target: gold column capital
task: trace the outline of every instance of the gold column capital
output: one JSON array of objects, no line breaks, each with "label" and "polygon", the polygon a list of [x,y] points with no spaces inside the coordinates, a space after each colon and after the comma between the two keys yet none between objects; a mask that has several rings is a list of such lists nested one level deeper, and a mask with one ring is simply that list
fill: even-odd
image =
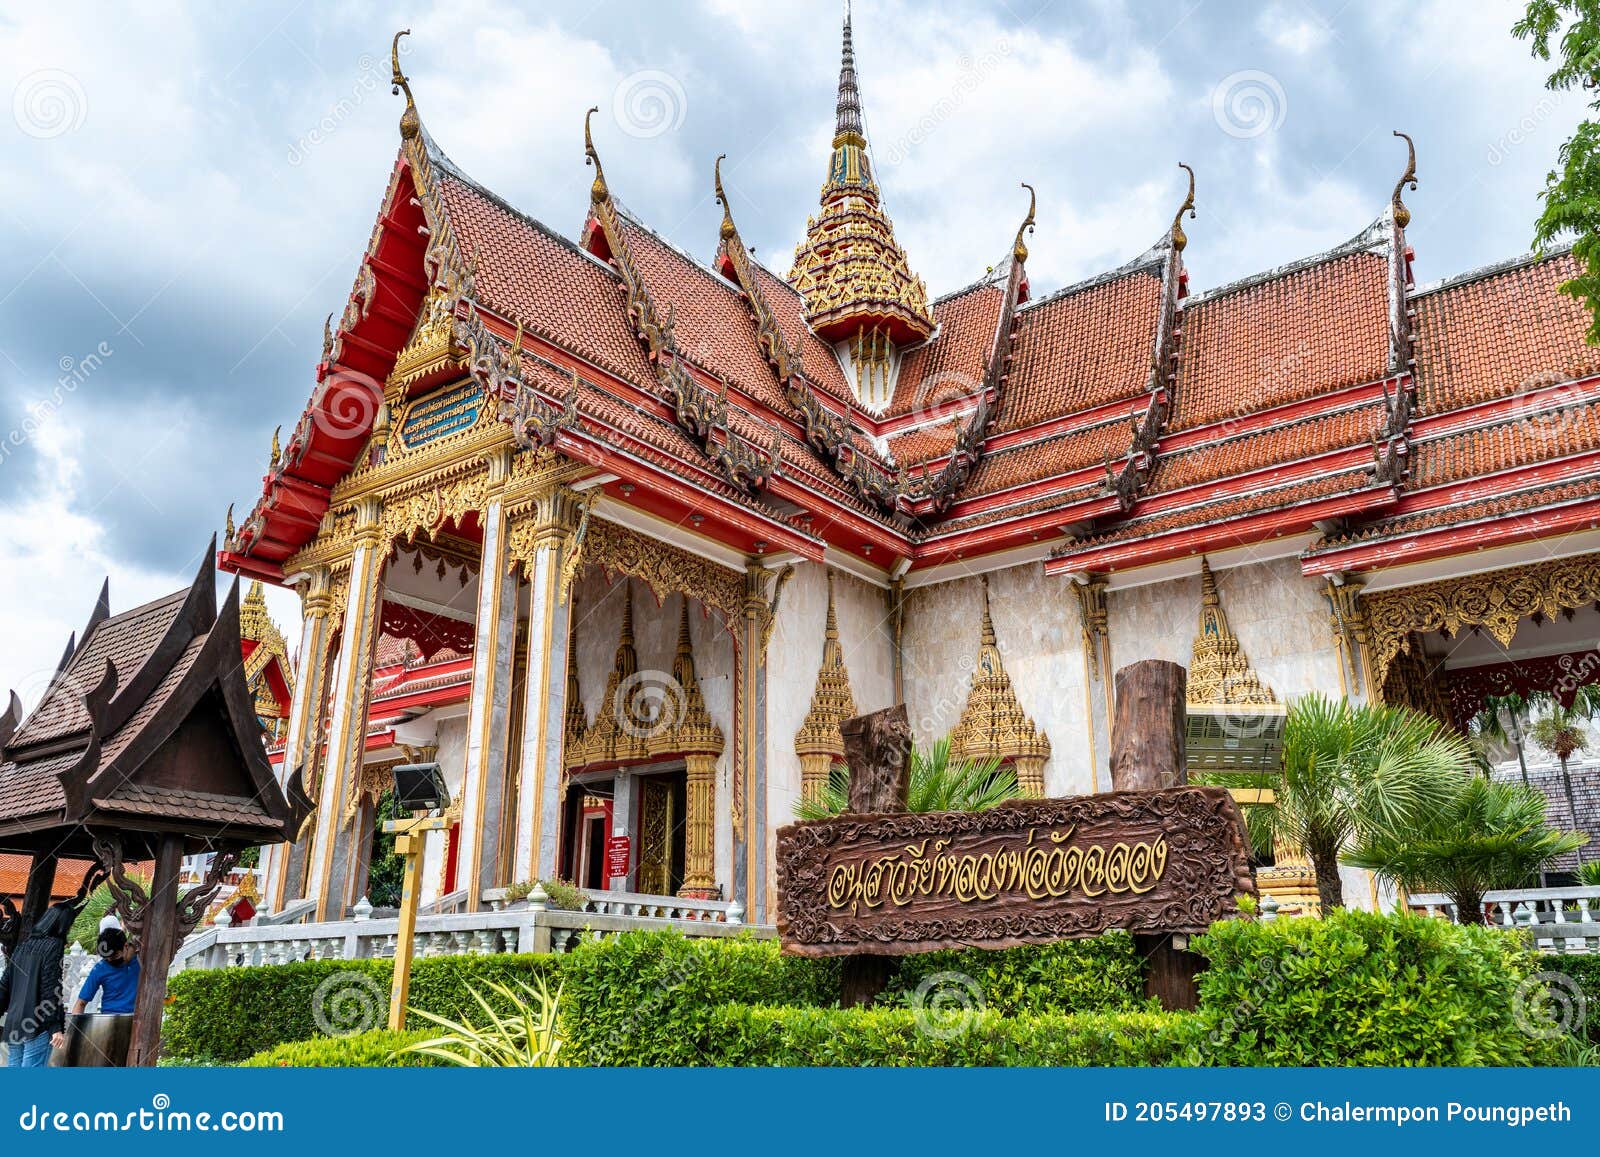
[{"label": "gold column capital", "polygon": [[381,498],[374,496],[366,496],[357,500],[354,507],[356,519],[353,538],[353,546],[375,548],[381,545],[383,537],[382,519],[383,505]]}]

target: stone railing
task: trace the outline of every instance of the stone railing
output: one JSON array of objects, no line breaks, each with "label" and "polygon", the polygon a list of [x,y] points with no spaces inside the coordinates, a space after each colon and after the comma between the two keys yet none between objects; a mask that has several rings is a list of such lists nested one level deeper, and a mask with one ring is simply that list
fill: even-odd
[{"label": "stone railing", "polygon": [[[503,892],[497,896],[485,893],[492,905],[489,911],[419,916],[416,929],[415,955],[420,958],[454,955],[529,952],[565,953],[584,939],[602,939],[622,932],[670,928],[692,937],[727,937],[746,933],[762,939],[776,935],[772,928],[742,924],[743,907],[736,902],[680,901],[674,898],[603,892],[592,898],[587,911],[549,909],[537,891],[529,903],[505,904]],[[393,958],[399,926],[396,918],[371,919],[370,906],[362,904],[351,920],[306,924],[272,924],[232,927],[223,913],[217,925],[188,938],[174,958],[173,971],[288,963],[293,961]]]},{"label": "stone railing", "polygon": [[[1489,922],[1506,928],[1523,928],[1529,931],[1539,951],[1555,953],[1591,953],[1600,951],[1600,887],[1561,887],[1504,890],[1487,893],[1484,900]],[[1406,901],[1412,911],[1459,922],[1455,904],[1442,894],[1413,894]]]}]

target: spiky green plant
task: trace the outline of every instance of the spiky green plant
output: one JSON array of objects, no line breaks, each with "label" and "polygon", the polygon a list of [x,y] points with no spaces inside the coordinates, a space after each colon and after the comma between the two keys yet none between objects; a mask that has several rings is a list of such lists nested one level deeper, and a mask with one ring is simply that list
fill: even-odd
[{"label": "spiky green plant", "polygon": [[[944,737],[926,749],[913,750],[910,761],[907,807],[909,812],[982,811],[1021,794],[1014,768],[994,758],[972,760],[952,755],[950,740]],[[795,807],[795,817],[804,820],[829,818],[849,811],[849,770],[844,764],[835,764],[830,770],[829,780],[817,798],[800,800]]]},{"label": "spiky green plant", "polygon": [[1371,834],[1345,854],[1345,862],[1365,868],[1412,891],[1440,892],[1452,899],[1461,923],[1484,923],[1483,897],[1489,891],[1526,885],[1549,860],[1572,851],[1588,841],[1586,834],[1556,831],[1546,824],[1546,799],[1542,792],[1520,785],[1471,777],[1454,781],[1454,790],[1440,805],[1416,816],[1410,826]]},{"label": "spiky green plant", "polygon": [[1589,887],[1600,887],[1600,860],[1591,860],[1580,865],[1577,873],[1580,884]]},{"label": "spiky green plant", "polygon": [[1327,911],[1343,907],[1343,891],[1338,869],[1341,849],[1376,832],[1403,830],[1450,795],[1453,780],[1471,775],[1475,757],[1464,738],[1435,719],[1407,709],[1382,705],[1352,705],[1346,700],[1311,693],[1292,703],[1286,722],[1282,772],[1275,773],[1218,773],[1207,778],[1231,787],[1271,789],[1276,803],[1244,809],[1252,840],[1257,850],[1271,849],[1279,840],[1303,848],[1314,867],[1322,909]]},{"label": "spiky green plant", "polygon": [[443,1035],[419,1041],[398,1050],[396,1055],[411,1053],[429,1056],[459,1067],[557,1067],[563,1042],[558,1020],[561,987],[552,994],[541,977],[535,985],[513,980],[515,988],[492,981],[486,987],[500,998],[498,1006],[475,987],[468,987],[468,993],[483,1010],[486,1022],[480,1025],[465,1017],[459,1022],[422,1009],[410,1008],[410,1013],[447,1030]]}]

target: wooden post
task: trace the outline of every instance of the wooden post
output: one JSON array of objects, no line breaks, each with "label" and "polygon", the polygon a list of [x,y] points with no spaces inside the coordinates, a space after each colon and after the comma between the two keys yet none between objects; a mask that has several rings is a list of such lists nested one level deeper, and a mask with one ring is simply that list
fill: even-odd
[{"label": "wooden post", "polygon": [[[1186,695],[1186,670],[1180,664],[1159,660],[1143,660],[1120,670],[1115,674],[1116,706],[1112,731],[1110,765],[1113,791],[1155,791],[1187,784],[1185,751]],[[1195,979],[1203,965],[1203,958],[1186,950],[1187,937],[1175,938],[1171,934],[1134,935],[1135,946],[1147,962],[1145,995],[1157,997],[1165,1009],[1193,1010],[1199,1005]]]},{"label": "wooden post", "polygon": [[151,1067],[157,1064],[160,1053],[160,1036],[167,989],[167,974],[177,946],[178,928],[179,871],[183,852],[183,837],[175,833],[163,833],[157,848],[149,896],[140,933],[139,956],[141,967],[128,1060],[129,1067]]},{"label": "wooden post", "polygon": [[36,852],[33,857],[25,888],[18,926],[18,943],[27,938],[34,924],[50,905],[59,856],[53,852]]},{"label": "wooden post", "polygon": [[449,822],[442,817],[385,821],[383,831],[396,834],[395,852],[405,857],[405,870],[399,908],[388,1023],[390,1031],[403,1031],[406,1017],[416,924],[420,898],[420,877],[427,831],[445,830]]},{"label": "wooden post", "polygon": [[[849,805],[852,813],[874,814],[905,811],[908,794],[911,735],[906,708],[903,704],[842,721],[839,726],[847,765],[850,770]],[[844,958],[841,974],[841,1007],[869,1006],[887,985],[897,963],[890,957],[871,955],[853,955]]]}]

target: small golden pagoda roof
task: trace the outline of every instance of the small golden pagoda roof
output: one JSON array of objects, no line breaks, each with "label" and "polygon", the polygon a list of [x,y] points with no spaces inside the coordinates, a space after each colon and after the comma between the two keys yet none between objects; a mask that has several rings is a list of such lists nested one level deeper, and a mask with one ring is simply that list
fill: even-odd
[{"label": "small golden pagoda roof", "polygon": [[810,327],[829,340],[844,340],[865,331],[884,330],[899,346],[925,340],[935,329],[924,283],[910,271],[905,254],[895,239],[892,223],[882,207],[880,191],[871,169],[855,71],[850,18],[844,22],[842,64],[836,113],[836,129],[828,177],[821,191],[821,212],[808,221],[807,236],[797,247],[789,279],[804,298]]},{"label": "small golden pagoda roof", "polygon": [[1202,595],[1198,631],[1193,643],[1192,660],[1188,674],[1187,697],[1190,704],[1246,705],[1275,703],[1274,693],[1260,682],[1232,631],[1221,605],[1215,579],[1207,560],[1201,558]]},{"label": "small golden pagoda roof", "polygon": [[809,711],[795,737],[795,750],[798,755],[824,754],[842,759],[844,754],[839,724],[857,713],[839,635],[834,603],[833,574],[829,571],[823,652]]},{"label": "small golden pagoda roof", "polygon": [[1032,757],[1048,759],[1051,749],[1048,737],[1036,727],[1021,705],[1003,662],[991,614],[987,576],[982,581],[982,621],[980,647],[969,696],[961,717],[951,735],[952,753],[971,759]]}]

